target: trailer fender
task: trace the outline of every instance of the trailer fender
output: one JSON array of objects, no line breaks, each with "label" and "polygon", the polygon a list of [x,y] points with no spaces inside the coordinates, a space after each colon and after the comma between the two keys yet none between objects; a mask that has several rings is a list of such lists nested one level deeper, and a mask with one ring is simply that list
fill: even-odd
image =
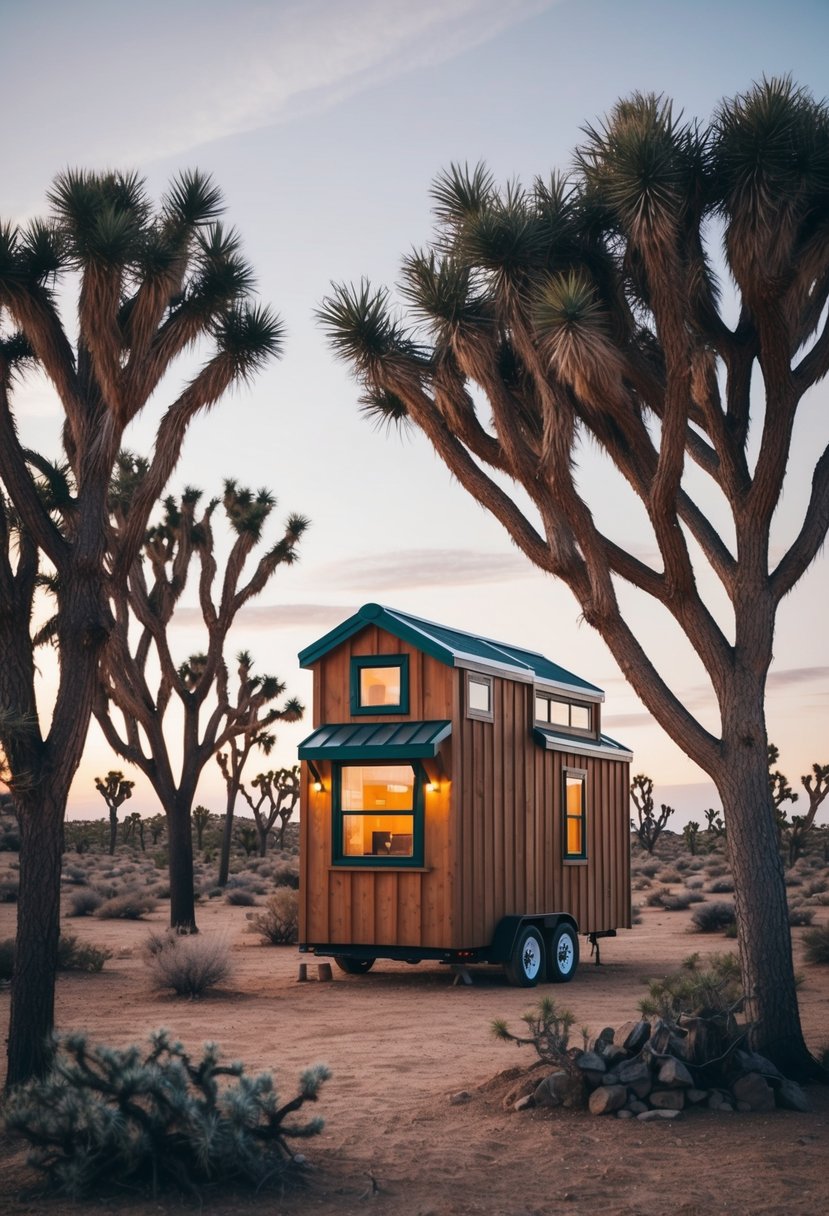
[{"label": "trailer fender", "polygon": [[511,959],[518,935],[524,926],[529,924],[534,926],[539,930],[548,952],[560,925],[565,924],[571,927],[576,941],[578,933],[577,923],[571,915],[562,913],[542,914],[507,915],[498,922],[487,955],[488,962],[505,964]]}]

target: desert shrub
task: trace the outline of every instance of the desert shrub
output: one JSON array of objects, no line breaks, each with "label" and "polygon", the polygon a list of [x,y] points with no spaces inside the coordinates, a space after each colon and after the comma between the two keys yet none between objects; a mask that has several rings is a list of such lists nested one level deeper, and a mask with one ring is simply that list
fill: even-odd
[{"label": "desert shrub", "polygon": [[122,919],[135,920],[139,919],[156,908],[156,900],[149,892],[136,889],[131,889],[105,899],[95,912],[96,916],[102,919]]},{"label": "desert shrub", "polygon": [[170,989],[177,995],[193,998],[199,997],[228,978],[232,971],[229,945],[226,939],[204,935],[180,935],[171,930],[164,934],[151,934],[145,949],[148,967],[155,984],[159,989]]},{"label": "desert shrub", "polygon": [[665,887],[661,887],[649,892],[646,898],[645,902],[648,907],[660,907],[664,906],[664,900],[672,895],[671,889]]},{"label": "desert shrub", "polygon": [[675,883],[682,881],[682,874],[675,868],[669,867],[659,872],[657,876],[657,880],[664,885]]},{"label": "desert shrub", "polygon": [[736,926],[736,916],[733,904],[725,902],[704,903],[692,913],[691,919],[694,930],[701,933],[711,933],[724,932],[732,925]]},{"label": "desert shrub", "polygon": [[79,943],[77,937],[71,934],[65,934],[60,936],[58,947],[58,970],[67,971],[71,970],[92,973],[101,971],[105,962],[112,957],[112,952],[106,948],[98,947],[88,943]]},{"label": "desert shrub", "polygon": [[558,1008],[552,998],[544,997],[539,1000],[536,1006],[526,1011],[521,1017],[528,1029],[527,1035],[515,1034],[509,1031],[506,1021],[502,1019],[494,1019],[491,1024],[491,1030],[496,1038],[519,1045],[532,1045],[540,1059],[547,1062],[559,1061],[567,1050],[569,1039],[569,1032],[575,1021],[575,1016],[570,1010]]},{"label": "desert shrub", "polygon": [[742,1004],[743,994],[739,960],[735,954],[714,954],[703,961],[696,953],[685,959],[677,972],[650,982],[648,986],[648,996],[639,1001],[639,1010],[646,1016],[658,1016],[675,1023],[680,1017],[693,1015],[704,1008],[707,1021],[720,1020],[728,1038],[735,1038],[734,1014]]},{"label": "desert shrub", "polygon": [[636,872],[650,878],[655,877],[661,867],[661,863],[657,860],[651,859],[636,865]]},{"label": "desert shrub", "polygon": [[704,879],[698,875],[689,875],[685,880],[686,889],[694,891],[701,891],[704,886]]},{"label": "desert shrub", "polygon": [[804,884],[804,893],[807,897],[811,897],[825,893],[829,890],[829,881],[823,876],[808,879]]},{"label": "desert shrub", "polygon": [[226,891],[225,900],[227,904],[235,906],[245,906],[249,907],[255,905],[256,901],[254,893],[250,890],[245,888],[231,888]]},{"label": "desert shrub", "polygon": [[733,893],[734,889],[733,879],[727,876],[723,876],[715,879],[710,882],[708,889],[710,893],[717,894],[726,894]]},{"label": "desert shrub", "polygon": [[785,884],[787,888],[792,888],[802,886],[804,881],[801,875],[792,871],[788,871],[785,876]]},{"label": "desert shrub", "polygon": [[811,963],[818,964],[829,964],[829,925],[822,925],[808,930],[803,936],[806,960]]},{"label": "desert shrub", "polygon": [[68,917],[77,917],[88,916],[96,912],[103,902],[102,895],[97,891],[89,887],[72,892],[68,900],[67,913]]},{"label": "desert shrub", "polygon": [[18,898],[18,892],[19,888],[18,881],[8,880],[0,882],[0,903],[16,903]]},{"label": "desert shrub", "polygon": [[[89,944],[81,944],[75,935],[66,934],[59,937],[58,948],[57,969],[63,971],[73,970],[91,973],[100,971],[106,960],[113,956],[109,950]],[[0,980],[10,980],[14,972],[15,942],[12,937],[0,942]]]},{"label": "desert shrub", "polygon": [[74,865],[68,865],[63,868],[62,874],[65,881],[73,885],[85,885],[88,881],[88,875],[86,869],[80,866]]},{"label": "desert shrub", "polygon": [[296,891],[287,887],[278,887],[267,900],[263,911],[252,918],[249,929],[260,934],[264,943],[273,945],[290,944],[297,940],[298,930],[298,896]]},{"label": "desert shrub", "polygon": [[299,875],[295,864],[288,863],[275,866],[272,873],[273,882],[276,887],[282,886],[289,887],[296,890],[299,888]]},{"label": "desert shrub", "polygon": [[814,909],[799,903],[798,904],[790,905],[788,911],[788,922],[791,927],[799,927],[811,925],[815,914]]},{"label": "desert shrub", "polygon": [[679,911],[686,910],[694,900],[694,893],[684,890],[679,892],[669,892],[664,895],[661,902],[661,906],[668,911]]},{"label": "desert shrub", "polygon": [[144,1186],[155,1195],[159,1187],[170,1185],[195,1193],[196,1184],[207,1182],[284,1183],[295,1162],[288,1140],[317,1134],[323,1126],[320,1118],[297,1124],[291,1117],[306,1101],[316,1101],[320,1087],[330,1074],[324,1065],[313,1066],[301,1075],[298,1096],[280,1105],[271,1074],[246,1075],[243,1064],[221,1065],[219,1049],[212,1043],[205,1044],[201,1060],[192,1060],[180,1043],[172,1042],[162,1029],[151,1035],[149,1051],[136,1045],[120,1050],[90,1044],[85,1035],[75,1033],[58,1041],[54,1067],[47,1079],[28,1083],[14,1091],[4,1107],[7,1126],[36,1146],[29,1161],[43,1172],[51,1189],[78,1199],[108,1182]]}]

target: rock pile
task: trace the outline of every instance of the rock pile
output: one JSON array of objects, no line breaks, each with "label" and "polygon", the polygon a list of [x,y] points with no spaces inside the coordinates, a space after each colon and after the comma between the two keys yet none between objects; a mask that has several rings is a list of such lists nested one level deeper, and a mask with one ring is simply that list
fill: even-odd
[{"label": "rock pile", "polygon": [[614,1114],[619,1118],[646,1121],[674,1119],[689,1107],[734,1112],[768,1111],[779,1107],[801,1111],[810,1109],[802,1087],[784,1077],[771,1061],[753,1052],[733,1048],[721,1059],[710,1061],[699,1057],[705,1038],[705,1025],[676,1026],[656,1018],[626,1023],[618,1029],[606,1028],[583,1050],[569,1050],[556,1068],[529,1093],[514,1102],[515,1110],[535,1106],[587,1107],[595,1115]]}]

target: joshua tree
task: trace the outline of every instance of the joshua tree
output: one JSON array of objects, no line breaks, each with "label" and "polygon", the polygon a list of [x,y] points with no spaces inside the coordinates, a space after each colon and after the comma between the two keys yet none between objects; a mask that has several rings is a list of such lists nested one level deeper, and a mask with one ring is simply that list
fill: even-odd
[{"label": "joshua tree", "polygon": [[165,828],[165,817],[161,814],[156,814],[147,821],[147,826],[150,832],[152,846],[156,845]]},{"label": "joshua tree", "polygon": [[193,809],[192,816],[194,826],[196,830],[197,847],[200,851],[203,846],[203,841],[204,829],[208,825],[210,817],[210,812],[208,808],[202,805],[198,805]]},{"label": "joshua tree", "polygon": [[[241,254],[239,238],[218,221],[222,208],[220,191],[198,171],[180,174],[159,207],[154,207],[139,177],[123,173],[98,174],[69,170],[59,175],[50,193],[51,214],[22,228],[0,223],[0,600],[4,609],[0,617],[0,741],[21,826],[20,887],[16,966],[12,989],[7,1081],[9,1087],[49,1067],[59,923],[61,844],[67,795],[83,751],[98,680],[98,667],[114,625],[109,596],[119,594],[141,548],[151,512],[177,464],[188,427],[232,386],[247,381],[280,347],[281,325],[268,309],[250,303],[252,270]],[[110,483],[124,434],[152,397],[162,408],[151,459],[123,530],[113,536],[109,516]],[[50,382],[63,417],[61,453],[51,462],[27,448],[20,410],[22,369],[34,364]],[[58,688],[48,723],[40,722],[31,627],[34,589],[46,580],[53,590],[58,609],[50,632],[59,660]],[[200,367],[182,387],[164,377],[197,342],[204,352]],[[64,309],[77,298],[77,315],[64,317]]]},{"label": "joshua tree", "polygon": [[117,770],[110,770],[104,779],[95,777],[95,786],[104,799],[108,809],[110,829],[109,842],[109,854],[114,855],[117,837],[117,816],[119,807],[132,796],[132,792],[135,783],[124,778],[123,773]]},{"label": "joshua tree", "polygon": [[238,837],[247,858],[257,849],[258,841],[258,832],[256,826],[249,824],[240,824],[238,828]]},{"label": "joshua tree", "polygon": [[800,816],[792,815],[791,820],[785,827],[785,834],[788,845],[788,860],[790,865],[794,864],[802,852],[806,839],[813,830],[818,809],[829,793],[829,764],[813,763],[812,773],[801,776],[801,782],[806,791],[809,802],[809,808],[805,815]]},{"label": "joshua tree", "polygon": [[632,780],[630,788],[631,798],[637,810],[637,821],[631,820],[631,828],[636,834],[642,848],[652,855],[659,836],[665,827],[670,816],[674,814],[674,808],[662,803],[658,817],[654,813],[653,780],[644,774],[637,774]]},{"label": "joshua tree", "polygon": [[276,737],[269,728],[278,721],[294,722],[301,718],[304,708],[296,698],[289,699],[282,710],[264,704],[284,695],[286,684],[271,676],[257,676],[252,674],[252,660],[248,651],[242,651],[237,657],[240,699],[257,697],[257,703],[250,703],[244,731],[228,740],[227,751],[217,752],[216,759],[225,780],[227,796],[218,879],[218,886],[225,886],[228,879],[236,798],[240,789],[243,771],[252,749],[258,746],[268,757],[276,741]]},{"label": "joshua tree", "polygon": [[125,820],[125,839],[131,840],[137,835],[141,850],[145,852],[145,825],[140,813],[136,811],[131,813]]},{"label": "joshua tree", "polygon": [[690,821],[683,827],[683,837],[690,853],[695,856],[697,852],[700,829],[700,825],[698,821]]},{"label": "joshua tree", "polygon": [[[200,492],[187,488],[180,501],[165,500],[162,522],[148,531],[142,556],[133,563],[124,591],[115,599],[116,617],[102,671],[94,713],[111,748],[147,775],[167,816],[172,927],[189,932],[196,930],[193,879],[192,808],[200,775],[211,757],[244,732],[273,697],[273,685],[254,680],[240,685],[235,700],[231,697],[224,651],[229,630],[242,607],[263,590],[279,566],[295,562],[299,540],[308,522],[299,516],[289,516],[283,535],[247,570],[247,565],[276,502],[265,489],[254,494],[228,480],[221,500],[214,500],[197,516]],[[192,562],[197,566],[199,603],[207,635],[207,649],[177,666],[171,653],[169,628]],[[129,527],[133,501],[143,483],[145,463],[123,453],[113,493],[113,521],[117,533]],[[214,548],[213,515],[221,504],[233,537],[220,586],[214,594],[217,564]],[[166,716],[173,697],[178,702],[183,726],[180,768],[175,774]],[[150,689],[150,671],[159,671],[157,688]]]},{"label": "joshua tree", "polygon": [[[497,189],[487,170],[453,167],[434,187],[438,231],[431,248],[405,258],[402,288],[411,320],[394,315],[384,290],[338,285],[319,311],[334,347],[353,366],[362,384],[364,408],[375,421],[406,421],[421,429],[461,485],[500,520],[529,561],[566,583],[651,715],[717,785],[724,807],[735,892],[741,959],[753,1045],[796,1073],[812,1071],[799,1020],[784,881],[768,779],[765,697],[778,606],[817,557],[829,525],[829,452],[819,454],[803,519],[779,561],[771,562],[770,528],[782,493],[796,416],[804,394],[829,371],[829,191],[829,107],[785,79],[765,81],[719,106],[710,127],[679,119],[667,99],[639,94],[618,103],[602,124],[587,128],[571,177]],[[719,712],[719,729],[699,721],[656,664],[618,595],[622,583],[648,595],[681,630],[705,672]],[[579,453],[592,444],[603,454],[614,491],[631,492],[659,559],[649,562],[614,532],[579,467]],[[720,289],[709,258],[709,246],[722,247],[739,306],[733,326],[719,306]],[[710,584],[721,586],[729,612],[720,614]]]},{"label": "joshua tree", "polygon": [[268,837],[278,819],[277,843],[279,848],[283,846],[286,827],[299,799],[300,789],[299,778],[301,769],[297,766],[260,773],[251,782],[252,787],[258,791],[258,797],[254,798],[242,783],[240,791],[253,812],[258,838],[259,857],[266,857]]}]

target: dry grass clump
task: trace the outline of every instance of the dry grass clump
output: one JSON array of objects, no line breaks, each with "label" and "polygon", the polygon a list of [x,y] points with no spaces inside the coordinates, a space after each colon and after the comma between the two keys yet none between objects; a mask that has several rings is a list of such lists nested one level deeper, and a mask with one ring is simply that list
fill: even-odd
[{"label": "dry grass clump", "polygon": [[232,971],[229,942],[224,938],[207,936],[203,934],[185,935],[169,930],[164,933],[150,933],[145,944],[145,955],[149,971],[156,987],[171,990],[177,995],[196,998],[228,979]]},{"label": "dry grass clump", "polygon": [[96,913],[103,903],[103,897],[98,891],[90,887],[86,887],[72,892],[68,898],[66,914],[70,917],[79,917],[88,916]]},{"label": "dry grass clump", "polygon": [[17,903],[18,895],[19,886],[16,880],[11,879],[0,882],[0,903]]},{"label": "dry grass clump", "polygon": [[97,909],[95,915],[101,919],[122,919],[135,920],[140,919],[146,914],[153,911],[156,906],[156,899],[147,891],[142,891],[136,888],[132,888],[107,898]]},{"label": "dry grass clump", "polygon": [[266,902],[264,910],[252,919],[249,927],[251,932],[256,932],[260,934],[264,944],[277,945],[296,943],[298,932],[298,896],[296,891],[288,887],[278,887]]},{"label": "dry grass clump", "polygon": [[225,902],[230,905],[235,906],[244,906],[248,907],[256,905],[256,898],[253,892],[247,888],[240,887],[236,888],[227,888],[225,895]]},{"label": "dry grass clump", "polygon": [[788,914],[788,922],[791,927],[799,927],[811,925],[815,914],[814,909],[809,907],[798,901],[789,905]]},{"label": "dry grass clump", "polygon": [[703,933],[713,933],[726,932],[737,923],[734,904],[725,902],[704,903],[692,913],[691,920],[694,930]]},{"label": "dry grass clump", "polygon": [[709,884],[708,891],[713,894],[730,894],[734,892],[734,884],[731,876],[724,876],[713,879]]},{"label": "dry grass clump", "polygon": [[806,960],[810,963],[828,965],[829,961],[829,925],[822,925],[808,930],[803,936]]}]

